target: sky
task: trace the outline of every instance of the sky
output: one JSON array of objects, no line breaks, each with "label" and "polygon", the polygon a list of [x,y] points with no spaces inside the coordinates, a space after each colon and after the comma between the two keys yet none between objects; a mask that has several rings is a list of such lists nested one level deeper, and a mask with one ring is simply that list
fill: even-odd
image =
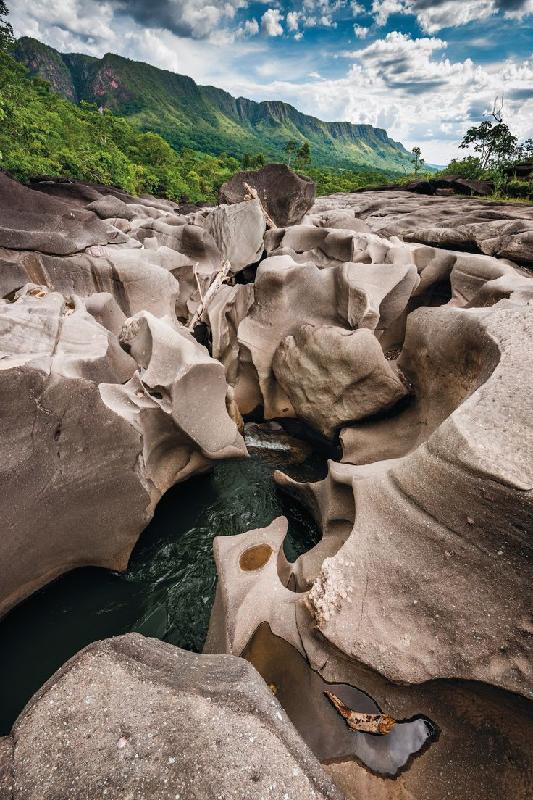
[{"label": "sky", "polygon": [[502,98],[504,119],[521,139],[533,137],[533,0],[299,0],[42,0],[7,0],[15,34],[33,36],[63,52],[80,52],[101,56],[108,51],[193,77],[197,82],[222,87],[233,94],[257,100],[280,99],[326,121],[346,120],[385,128],[390,136],[410,149],[418,144],[427,162],[444,165],[453,157],[466,155],[457,147],[466,129],[482,120],[497,96]]}]

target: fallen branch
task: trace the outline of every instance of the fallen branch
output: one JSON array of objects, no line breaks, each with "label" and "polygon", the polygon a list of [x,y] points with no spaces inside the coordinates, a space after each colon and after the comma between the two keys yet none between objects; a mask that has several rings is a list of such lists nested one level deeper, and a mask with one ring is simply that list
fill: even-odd
[{"label": "fallen branch", "polygon": [[383,735],[389,734],[397,723],[392,717],[381,714],[372,714],[356,712],[350,709],[334,694],[326,691],[325,694],[339,713],[345,720],[348,726],[355,731]]},{"label": "fallen branch", "polygon": [[220,288],[231,276],[231,262],[225,261],[221,269],[216,275],[203,297],[200,290],[201,301],[188,326],[188,330],[193,331],[196,325],[201,322],[204,315],[207,312],[209,304]]}]

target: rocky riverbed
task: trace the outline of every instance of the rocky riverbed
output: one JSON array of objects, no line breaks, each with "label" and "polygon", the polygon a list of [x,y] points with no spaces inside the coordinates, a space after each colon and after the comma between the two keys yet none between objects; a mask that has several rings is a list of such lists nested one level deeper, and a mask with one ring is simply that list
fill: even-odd
[{"label": "rocky riverbed", "polygon": [[[177,520],[164,533],[164,547],[144,550],[142,592],[161,601],[140,605],[124,627],[83,628],[106,607],[83,610],[84,578],[67,575],[75,624],[83,633],[63,657],[74,656],[34,695],[0,744],[0,798],[251,798],[490,799],[503,795],[525,800],[531,792],[532,685],[530,649],[532,475],[533,207],[392,191],[314,198],[309,185],[281,166],[233,179],[217,208],[181,209],[173,203],[75,183],[40,182],[26,188],[0,173],[0,402],[3,535],[0,540],[0,611],[15,638],[32,637],[31,624],[62,626],[45,610],[33,618],[24,611],[45,595],[34,594],[62,575],[86,566],[124,572],[141,533],[164,507]],[[199,648],[204,635],[174,636],[205,594],[207,622],[215,574],[197,551],[212,550],[219,577],[203,656],[170,645]],[[356,714],[391,720],[384,735],[352,729],[326,695],[329,690]],[[212,514],[212,476],[225,474],[224,491],[251,484]],[[187,540],[191,504],[206,515],[206,536]],[[197,584],[164,565],[181,545],[180,568],[197,563]],[[25,656],[47,664],[46,636],[35,632],[35,650]],[[322,473],[302,468],[320,453],[331,457]],[[164,644],[136,633],[96,643],[90,641],[126,630],[168,639]],[[17,682],[16,659],[8,646],[9,682]],[[160,561],[163,588],[149,566]],[[137,548],[126,576],[136,574]],[[263,464],[255,474],[237,465]],[[173,593],[190,600],[168,605]]]}]

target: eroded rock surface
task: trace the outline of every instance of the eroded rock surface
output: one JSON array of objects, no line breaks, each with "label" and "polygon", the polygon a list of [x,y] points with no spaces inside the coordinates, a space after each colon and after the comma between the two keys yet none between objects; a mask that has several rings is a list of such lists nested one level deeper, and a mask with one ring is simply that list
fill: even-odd
[{"label": "eroded rock surface", "polygon": [[289,398],[297,416],[305,420],[327,437],[331,437],[339,428],[347,423],[387,410],[407,394],[407,390],[399,375],[385,358],[379,342],[372,332],[365,328],[349,331],[331,326],[302,325],[291,335],[282,340],[273,358],[273,371],[278,382]]},{"label": "eroded rock surface", "polygon": [[533,205],[501,203],[472,198],[432,197],[391,190],[392,191],[332,195],[326,198],[319,198],[311,210],[310,215],[319,215],[340,209],[348,209],[365,222],[373,232],[385,236],[399,236],[406,241],[421,242],[449,249],[480,253],[501,258],[509,258],[520,264],[533,265]]},{"label": "eroded rock surface", "polygon": [[4,741],[6,772],[10,761],[15,796],[31,800],[48,800],[78,796],[92,800],[140,797],[174,800],[178,797],[200,800],[215,797],[243,800],[263,796],[278,800],[342,800],[342,796],[295,731],[281,707],[259,675],[246,661],[228,656],[199,656],[136,634],[132,634],[90,645],[59,670],[32,699],[15,724],[11,737]]},{"label": "eroded rock surface", "polygon": [[[42,287],[29,286],[17,300],[0,302],[0,382],[2,438],[2,514],[4,521],[0,560],[10,568],[0,571],[0,614],[66,570],[88,564],[124,570],[132,548],[151,517],[157,500],[172,484],[209,467],[213,459],[246,455],[245,444],[227,410],[224,370],[186,331],[174,328],[146,312],[126,322],[111,295],[92,295],[89,314],[79,297],[67,302],[59,293],[49,293]],[[131,356],[120,347],[115,330],[123,323],[121,337]]]},{"label": "eroded rock surface", "polygon": [[[251,173],[252,200],[240,175],[225,206],[201,210],[81,184],[42,184],[37,191],[15,186],[15,212],[2,216],[0,242],[0,320],[4,529],[0,557],[10,567],[0,575],[0,613],[66,569],[89,563],[121,569],[161,495],[172,485],[224,458],[245,456],[241,414],[254,411],[267,419],[296,418],[314,429],[315,441],[342,444],[342,463],[331,460],[326,480],[302,485],[278,473],[278,484],[308,506],[324,532],[321,542],[290,565],[282,553],[287,521],[276,519],[269,527],[215,540],[219,582],[206,649],[249,656],[269,682],[282,684],[279,696],[300,722],[327,726],[306,738],[320,758],[336,758],[327,768],[350,798],[441,800],[452,797],[492,800],[495,795],[527,799],[532,680],[528,645],[533,482],[531,455],[533,300],[533,207],[392,191],[313,198],[308,186],[283,168]],[[210,673],[211,664],[136,638],[89,648],[36,697],[0,749],[0,793],[15,780],[36,798],[67,796],[76,780],[95,798],[110,775],[120,796],[148,787],[161,797],[210,797],[216,781],[223,798],[256,796],[246,769],[261,762],[251,781],[278,797],[335,797],[334,789],[301,767],[299,739],[287,749],[283,731],[270,727],[269,705],[254,699],[259,716],[247,719],[224,704],[232,674],[213,668],[222,686],[223,702],[197,688],[173,694],[168,665],[188,676]],[[354,744],[323,697],[305,695],[325,682],[360,688],[419,742],[423,714],[440,732],[429,748]],[[92,746],[105,702],[115,715],[96,757]],[[401,775],[393,782],[374,775],[377,751]],[[74,748],[57,721],[92,733]],[[151,732],[153,706],[173,735]],[[48,703],[56,691],[65,711],[51,718]],[[290,182],[260,183],[261,174],[282,175]],[[224,741],[212,735],[214,706]],[[135,703],[115,702],[126,686]],[[67,762],[65,774],[42,765]],[[241,724],[254,741],[241,746]]]},{"label": "eroded rock surface", "polygon": [[[440,736],[394,783],[365,771],[351,757],[341,757],[327,768],[351,799],[365,795],[375,800],[459,796],[487,800],[500,792],[526,799],[531,763],[522,731],[533,732],[531,698],[533,691],[528,603],[531,569],[532,469],[530,351],[533,338],[533,278],[523,265],[530,262],[526,232],[533,223],[532,209],[447,198],[425,198],[385,193],[379,196],[336,196],[319,200],[301,225],[266,233],[269,257],[258,270],[254,307],[239,328],[241,354],[246,347],[256,370],[266,415],[296,414],[330,437],[339,428],[345,463],[330,462],[328,478],[315,484],[299,484],[278,473],[278,484],[306,504],[323,530],[322,541],[290,565],[282,550],[284,523],[215,542],[219,582],[207,649],[244,654],[281,682],[277,689],[296,720],[312,712],[306,692],[316,677],[296,678],[294,656],[287,659],[285,672],[275,671],[282,639],[324,680],[358,687],[372,695],[384,713],[405,721],[423,713],[436,724]],[[377,406],[362,407],[361,419],[343,427],[341,419],[355,413],[356,402],[348,377],[356,377],[362,354],[343,352],[342,341],[368,343],[369,361],[398,383],[399,394],[390,406],[379,408],[379,391],[368,383],[368,396]],[[459,231],[454,240],[419,234],[430,220],[434,229]],[[250,553],[266,553],[270,555],[252,570],[245,568]],[[403,268],[417,277],[384,285]],[[348,228],[351,217],[364,220],[370,231]],[[377,295],[375,276],[385,276]],[[337,308],[334,319],[323,309]],[[333,227],[335,216],[346,228]]]}]

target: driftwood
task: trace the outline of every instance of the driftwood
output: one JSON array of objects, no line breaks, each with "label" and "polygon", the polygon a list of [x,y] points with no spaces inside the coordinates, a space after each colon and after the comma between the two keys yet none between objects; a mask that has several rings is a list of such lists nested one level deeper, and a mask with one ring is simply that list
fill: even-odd
[{"label": "driftwood", "polygon": [[217,274],[203,296],[196,272],[195,275],[200,295],[200,303],[188,326],[188,330],[193,331],[196,325],[203,320],[201,319],[207,311],[209,304],[220,288],[231,276],[231,262],[225,261],[221,269]]},{"label": "driftwood", "polygon": [[334,694],[326,691],[325,694],[339,713],[345,720],[348,726],[355,731],[381,735],[385,735],[391,732],[397,722],[392,717],[381,714],[374,714],[362,713],[351,710]]},{"label": "driftwood", "polygon": [[276,229],[277,226],[270,216],[264,204],[259,196],[257,189],[244,182],[244,187],[246,191],[245,200],[257,199],[261,206],[267,222],[267,226],[272,229]]}]

